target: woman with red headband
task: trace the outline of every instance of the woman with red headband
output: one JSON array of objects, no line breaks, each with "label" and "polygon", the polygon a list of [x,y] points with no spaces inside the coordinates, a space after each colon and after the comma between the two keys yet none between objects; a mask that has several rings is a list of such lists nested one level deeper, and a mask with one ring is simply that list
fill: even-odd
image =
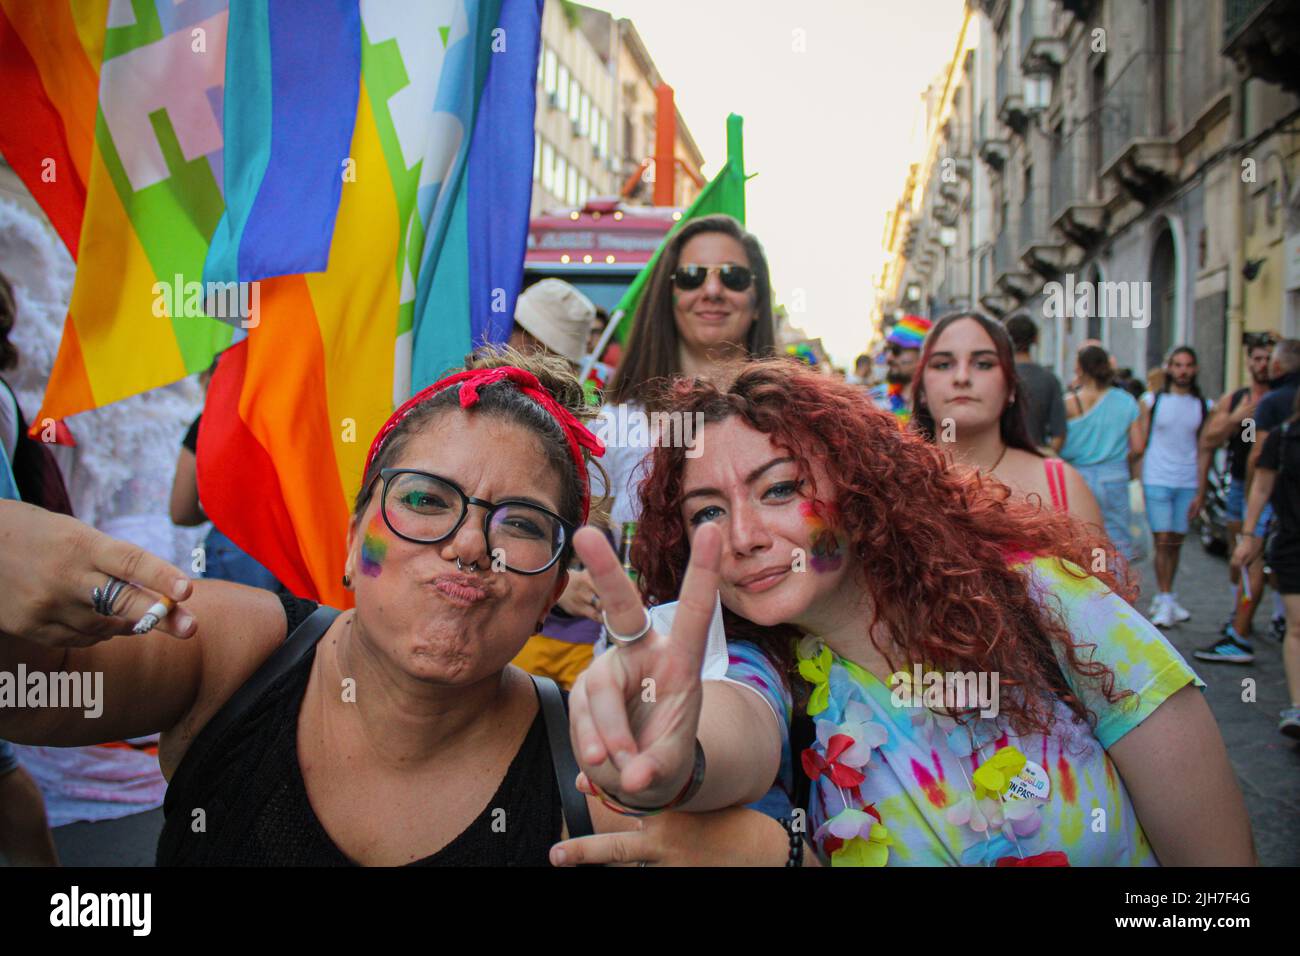
[{"label": "woman with red headband", "polygon": [[[737,370],[731,383],[678,382],[666,407],[705,418],[702,456],[658,447],[641,494],[645,511],[656,516],[636,542],[639,595],[599,536],[583,530],[575,541],[608,607],[610,632],[626,645],[596,660],[572,688],[570,721],[587,791],[625,812],[646,813],[666,805],[701,811],[736,803],[771,783],[783,749],[806,781],[799,812],[780,823],[749,811],[717,831],[681,832],[680,816],[647,821],[642,830],[567,841],[552,852],[556,863],[721,858],[741,845],[796,866],[816,857],[833,865],[1245,865],[1255,859],[1245,806],[1199,681],[1174,648],[1126,602],[1132,588],[1103,533],[1067,514],[1017,500],[1003,484],[947,462],[937,448],[899,429],[861,390],[785,363],[761,362]],[[766,715],[741,710],[742,699],[702,696],[698,677],[705,643],[646,630],[644,603],[680,598],[684,608],[704,599],[682,575],[690,562],[719,572],[733,678],[750,680],[771,702]],[[653,701],[635,693],[649,680],[657,690]],[[741,749],[746,761],[716,759]]]},{"label": "woman with red headband", "polygon": [[[162,731],[160,758],[170,781],[159,864],[538,864],[564,832],[590,832],[587,800],[572,787],[578,770],[567,747],[567,720],[558,690],[508,665],[563,589],[574,529],[585,521],[589,504],[587,467],[601,445],[581,422],[586,410],[579,384],[556,360],[506,355],[482,357],[472,370],[448,377],[405,403],[379,432],[370,450],[349,533],[345,583],[356,592],[356,608],[344,613],[225,582],[188,582],[175,568],[75,521],[7,501],[0,510],[0,576],[11,590],[0,608],[0,670],[103,672],[103,714],[91,720],[80,710],[2,708],[0,736],[29,744],[76,745]],[[178,602],[154,634],[128,635],[158,594]],[[684,610],[673,625],[681,634],[709,622]],[[590,815],[599,826],[618,819],[593,805]]]}]

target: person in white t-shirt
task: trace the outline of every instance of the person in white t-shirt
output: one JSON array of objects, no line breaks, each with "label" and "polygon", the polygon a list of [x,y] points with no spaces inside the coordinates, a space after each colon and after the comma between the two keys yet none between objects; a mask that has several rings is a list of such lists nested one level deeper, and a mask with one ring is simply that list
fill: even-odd
[{"label": "person in white t-shirt", "polygon": [[1180,605],[1173,589],[1182,542],[1204,501],[1201,478],[1209,464],[1210,452],[1200,449],[1199,435],[1212,403],[1201,395],[1197,381],[1197,357],[1192,348],[1182,345],[1172,350],[1166,361],[1164,386],[1160,391],[1143,394],[1141,402],[1142,479],[1147,515],[1156,545],[1154,559],[1158,590],[1149,610],[1152,623],[1164,628],[1190,619],[1190,612]]}]

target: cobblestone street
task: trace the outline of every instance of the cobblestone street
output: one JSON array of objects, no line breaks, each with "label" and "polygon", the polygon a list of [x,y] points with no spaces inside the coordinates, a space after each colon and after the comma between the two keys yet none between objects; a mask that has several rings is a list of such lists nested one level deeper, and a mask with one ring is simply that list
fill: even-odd
[{"label": "cobblestone street", "polygon": [[[1256,614],[1254,636],[1256,659],[1251,665],[1213,664],[1193,659],[1194,649],[1213,643],[1231,605],[1227,560],[1207,554],[1193,536],[1189,536],[1184,545],[1175,587],[1180,602],[1193,614],[1190,621],[1167,630],[1166,635],[1207,685],[1206,696],[1221,729],[1248,806],[1261,866],[1300,865],[1300,746],[1277,733],[1278,711],[1288,703],[1279,643],[1268,635],[1273,598],[1269,593]],[[1145,611],[1154,589],[1154,573],[1149,559],[1138,566],[1144,588],[1139,606]],[[1256,682],[1255,702],[1243,702],[1243,681],[1250,677]]]}]

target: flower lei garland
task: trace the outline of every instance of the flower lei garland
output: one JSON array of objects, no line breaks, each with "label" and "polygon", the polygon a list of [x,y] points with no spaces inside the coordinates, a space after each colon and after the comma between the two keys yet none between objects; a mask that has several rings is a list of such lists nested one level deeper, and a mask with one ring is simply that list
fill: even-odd
[{"label": "flower lei garland", "polygon": [[[856,696],[862,692],[856,680],[851,682],[851,697],[843,709],[842,721],[815,719],[816,743],[799,754],[804,771],[812,782],[825,777],[837,788],[842,808],[818,827],[812,838],[830,858],[832,866],[885,866],[894,840],[874,805],[863,802],[860,789],[875,750],[888,742],[888,728],[874,719],[870,707]],[[1027,757],[1014,746],[1004,746],[980,764],[967,781],[970,792],[945,812],[948,821],[985,837],[961,853],[960,864],[1005,867],[1069,866],[1067,854],[1052,850],[1025,858],[1017,838],[1033,836],[1041,827],[1040,811],[1045,801],[1035,798],[1007,799],[1005,795],[1026,765]],[[918,705],[910,720],[927,744],[936,730],[943,734],[949,750],[962,761],[1002,736],[991,720],[960,724],[953,718]],[[837,663],[832,650],[818,639],[807,636],[797,643],[797,671],[812,687],[806,713],[814,718],[830,709],[830,678]]]}]

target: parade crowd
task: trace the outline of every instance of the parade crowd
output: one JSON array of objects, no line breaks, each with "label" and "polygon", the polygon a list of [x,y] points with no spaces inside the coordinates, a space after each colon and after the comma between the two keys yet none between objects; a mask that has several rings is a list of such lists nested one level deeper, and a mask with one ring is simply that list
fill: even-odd
[{"label": "parade crowd", "polygon": [[[1211,494],[1224,494],[1232,556],[1221,639],[1194,655],[1210,667],[1252,662],[1256,607],[1272,605],[1271,639],[1282,640],[1291,704],[1280,716],[1281,733],[1300,738],[1300,340],[1250,340],[1250,385],[1217,398],[1200,394],[1194,350],[1181,345],[1142,384],[1096,341],[1080,347],[1069,388],[1033,360],[1038,328],[1024,315],[1002,322],[976,312],[902,319],[889,331],[882,382],[869,355],[847,376],[783,356],[777,345],[768,265],[759,240],[728,216],[687,221],[666,243],[622,346],[609,349],[586,382],[577,378],[606,318],[576,287],[548,278],[522,292],[508,348],[485,347],[400,407],[373,439],[348,530],[347,585],[356,607],[342,612],[293,595],[214,526],[203,576],[77,520],[57,502],[58,476],[8,390],[0,388],[0,446],[15,479],[0,503],[0,671],[102,672],[105,710],[96,720],[71,707],[0,708],[0,738],[32,746],[82,747],[154,735],[166,792],[158,865],[974,865],[997,866],[1251,865],[1256,859],[1244,800],[1197,674],[1161,632],[1190,618],[1176,591],[1181,546]],[[0,752],[0,848],[13,862],[53,862],[39,793],[8,748]],[[596,422],[613,414],[683,416],[702,424],[691,441],[616,442]],[[197,421],[176,453],[169,519],[189,528],[206,521],[195,478]],[[8,334],[23,319],[7,286],[0,286],[0,374],[17,363]],[[175,602],[156,631],[129,633],[160,596]],[[1134,568],[1149,531],[1156,580],[1139,582]]]}]

